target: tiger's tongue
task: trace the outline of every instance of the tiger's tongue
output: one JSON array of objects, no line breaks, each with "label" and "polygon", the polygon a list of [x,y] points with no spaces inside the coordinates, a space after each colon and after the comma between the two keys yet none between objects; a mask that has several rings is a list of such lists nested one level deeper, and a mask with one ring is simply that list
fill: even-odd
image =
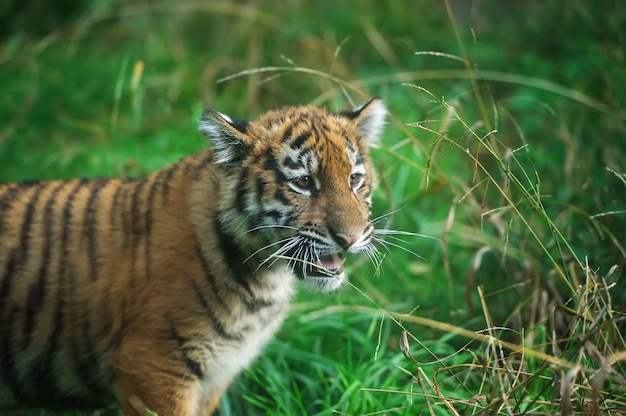
[{"label": "tiger's tongue", "polygon": [[325,269],[334,270],[341,268],[345,261],[345,257],[340,253],[334,253],[326,255],[320,257],[320,262],[321,266],[325,268]]}]

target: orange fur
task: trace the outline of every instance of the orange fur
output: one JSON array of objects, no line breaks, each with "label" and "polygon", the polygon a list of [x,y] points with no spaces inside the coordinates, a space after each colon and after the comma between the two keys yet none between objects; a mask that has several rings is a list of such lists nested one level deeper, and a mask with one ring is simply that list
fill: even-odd
[{"label": "orange fur", "polygon": [[147,180],[74,180],[0,185],[0,402],[39,406],[103,406],[116,400],[126,416],[149,414],[188,416],[211,414],[219,404],[220,396],[237,373],[256,356],[280,326],[293,290],[294,276],[321,290],[333,290],[343,281],[343,253],[363,251],[371,242],[372,227],[369,215],[374,177],[367,150],[378,138],[386,110],[378,99],[350,113],[334,114],[315,107],[290,107],[269,112],[246,124],[217,113],[206,111],[199,127],[215,146],[152,174]]}]

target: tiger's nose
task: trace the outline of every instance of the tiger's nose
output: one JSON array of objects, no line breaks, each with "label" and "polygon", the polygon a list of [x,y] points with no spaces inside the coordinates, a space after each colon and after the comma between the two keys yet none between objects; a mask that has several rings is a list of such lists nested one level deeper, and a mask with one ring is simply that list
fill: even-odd
[{"label": "tiger's nose", "polygon": [[333,233],[334,239],[337,243],[342,249],[346,250],[355,244],[362,236],[362,232],[354,234],[345,233],[341,232]]}]

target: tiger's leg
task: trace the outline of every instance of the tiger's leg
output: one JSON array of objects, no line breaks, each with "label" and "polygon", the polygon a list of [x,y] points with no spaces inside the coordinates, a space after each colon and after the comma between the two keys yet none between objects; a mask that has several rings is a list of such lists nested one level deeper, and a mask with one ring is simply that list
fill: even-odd
[{"label": "tiger's leg", "polygon": [[115,390],[123,412],[124,416],[168,416],[172,415],[181,416],[195,416],[199,400],[199,386],[197,381],[179,378],[164,372],[155,371],[150,373],[135,374],[116,372]]}]

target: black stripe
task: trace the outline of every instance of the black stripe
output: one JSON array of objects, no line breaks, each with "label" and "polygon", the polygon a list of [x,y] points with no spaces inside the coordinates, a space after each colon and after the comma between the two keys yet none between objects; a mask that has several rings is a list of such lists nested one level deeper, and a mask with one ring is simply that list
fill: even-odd
[{"label": "black stripe", "polygon": [[201,364],[195,361],[189,357],[190,351],[192,351],[192,348],[182,348],[182,352],[186,366],[194,375],[200,379],[204,378],[204,373]]},{"label": "black stripe", "polygon": [[194,180],[200,178],[201,173],[204,171],[207,165],[212,163],[214,158],[213,153],[213,149],[208,149],[203,152],[181,159],[179,163],[181,163],[185,175],[192,174],[191,179]]},{"label": "black stripe", "polygon": [[202,379],[204,376],[204,372],[202,368],[202,364],[190,358],[190,353],[194,351],[199,349],[198,347],[186,346],[190,339],[183,337],[178,333],[174,324],[170,322],[170,335],[174,340],[181,351],[185,364],[192,374],[194,374],[197,378]]},{"label": "black stripe", "polygon": [[294,122],[286,128],[280,141],[282,143],[283,143],[290,139],[295,125],[296,123]]},{"label": "black stripe", "polygon": [[66,316],[65,304],[68,302],[72,303],[75,299],[75,277],[72,271],[71,263],[69,254],[71,245],[70,238],[71,226],[75,216],[73,210],[76,197],[80,190],[90,182],[85,179],[74,182],[75,186],[67,195],[63,204],[62,219],[62,229],[60,239],[60,247],[61,253],[59,257],[59,263],[57,297],[58,302],[55,309],[53,324],[54,329],[51,342],[51,351],[48,353],[54,358],[58,349],[58,340],[64,328]]},{"label": "black stripe", "polygon": [[13,279],[12,273],[16,266],[15,265],[18,259],[19,254],[18,247],[8,252],[6,256],[8,259],[3,275],[2,280],[0,280],[0,322],[10,322],[4,319],[5,308],[7,308],[10,304],[9,299],[9,295],[11,291]]},{"label": "black stripe", "polygon": [[249,191],[247,186],[247,182],[249,174],[249,169],[244,167],[240,171],[236,188],[235,206],[239,211],[249,213],[246,209],[248,205],[246,199],[247,194],[248,196]]},{"label": "black stripe", "polygon": [[[5,253],[0,257],[3,261],[3,266],[0,270],[0,322],[7,322],[2,319],[4,307],[9,305],[8,298],[12,284],[12,275],[15,268],[18,257],[19,247]],[[22,192],[32,187],[12,184],[6,186],[6,190],[0,198],[0,235],[2,235],[4,226],[4,220],[10,218],[9,212],[12,208],[12,204]]]},{"label": "black stripe", "polygon": [[327,153],[341,155],[345,154],[345,150],[341,145],[331,141],[325,141],[325,145],[329,147],[331,149],[327,150],[325,149],[317,151],[320,154],[325,154]]},{"label": "black stripe", "polygon": [[22,390],[25,386],[19,381],[16,366],[17,361],[15,358],[16,349],[12,342],[14,338],[15,325],[18,309],[17,305],[6,310],[2,317],[3,327],[0,333],[0,375],[3,382],[11,388],[18,401],[22,398],[27,398],[28,389]]},{"label": "black stripe", "polygon": [[278,171],[280,172],[278,163],[276,159],[272,154],[268,154],[264,162],[263,163],[263,169],[266,171]]},{"label": "black stripe", "polygon": [[247,259],[238,247],[237,247],[232,238],[223,231],[216,220],[215,228],[217,231],[218,239],[225,262],[236,282],[250,297],[255,297],[251,289],[249,280],[253,277],[254,270],[248,264],[243,262]]},{"label": "black stripe", "polygon": [[167,172],[166,170],[161,170],[156,176],[150,184],[147,203],[146,214],[144,255],[145,261],[145,274],[149,279],[152,275],[152,239],[153,215],[156,195],[158,187],[161,186],[162,178]]},{"label": "black stripe", "polygon": [[290,144],[290,147],[295,150],[301,148],[304,143],[310,138],[312,134],[311,130],[306,130],[295,138]]},{"label": "black stripe", "polygon": [[299,161],[295,160],[290,157],[286,157],[283,161],[283,166],[294,170],[298,169],[302,167]]},{"label": "black stripe", "polygon": [[[3,304],[10,306],[8,299],[11,287],[11,280],[18,268],[28,261],[31,242],[30,236],[35,209],[42,192],[49,185],[44,182],[25,184],[15,190],[24,190],[36,185],[37,189],[26,204],[26,211],[22,221],[22,226],[20,232],[20,245],[11,252],[10,259],[5,272],[6,273],[0,293],[0,298]],[[3,364],[2,369],[3,379],[9,381],[9,385],[13,385],[14,393],[18,398],[33,399],[32,385],[25,391],[19,386],[24,384],[17,381],[17,374],[15,366],[15,346],[11,341],[12,337],[16,342],[19,338],[14,336],[16,329],[1,331],[0,348]],[[27,304],[27,316],[23,330],[27,341],[34,321],[34,311],[36,307],[32,299],[41,296],[45,288],[34,286],[31,290]],[[0,321],[6,324],[17,322],[16,315],[19,310],[16,305],[0,314]],[[44,218],[44,225],[50,223],[49,218]],[[7,199],[3,198],[6,204]]]},{"label": "black stripe", "polygon": [[93,315],[89,313],[90,308],[87,302],[83,299],[77,297],[77,284],[74,269],[68,268],[66,284],[63,293],[64,296],[72,307],[67,309],[71,312],[64,317],[71,326],[71,330],[69,333],[71,338],[65,350],[70,349],[74,360],[72,363],[78,379],[82,388],[97,396],[106,394],[104,382],[100,370],[100,356],[92,339],[91,332],[90,322]]},{"label": "black stripe", "polygon": [[97,209],[97,203],[101,190],[109,184],[110,180],[96,180],[90,183],[91,188],[89,190],[90,194],[85,207],[85,211],[83,215],[84,220],[83,225],[82,239],[87,241],[87,252],[89,267],[89,272],[91,280],[93,281],[97,280],[98,275],[97,262],[97,244],[98,238],[97,234],[98,230]]},{"label": "black stripe", "polygon": [[216,313],[211,306],[207,301],[202,295],[200,289],[195,282],[192,281],[192,285],[199,301],[205,310],[206,314],[211,322],[212,327],[214,330],[221,338],[229,340],[242,340],[242,334],[234,334],[227,331],[226,330],[223,323],[221,322]]},{"label": "black stripe", "polygon": [[9,185],[4,185],[1,187],[6,189],[5,190],[0,197],[0,235],[2,235],[4,227],[4,220],[8,217],[7,212],[9,212],[12,207],[12,204],[17,198],[20,194],[31,187],[33,185],[18,185],[13,184]]},{"label": "black stripe", "polygon": [[[86,313],[81,317],[82,321],[80,339],[79,345],[83,346],[82,353],[77,356],[77,364],[79,377],[81,378],[89,391],[99,394],[107,387],[101,373],[100,366],[101,359],[100,354],[96,347],[91,328],[92,322],[95,324],[95,320],[91,319],[93,314]],[[92,310],[88,302],[81,302],[81,310],[85,312]]]},{"label": "black stripe", "polygon": [[[25,264],[28,260],[31,242],[30,235],[30,231],[33,224],[33,218],[36,206],[40,198],[42,191],[46,188],[46,184],[41,183],[32,195],[26,205],[26,211],[21,222],[22,226],[20,232],[20,265]],[[9,271],[9,276],[13,272]]]},{"label": "black stripe", "polygon": [[245,302],[246,307],[249,313],[256,313],[265,308],[270,307],[276,304],[276,302],[272,300],[267,300],[255,298],[255,299],[250,300]]},{"label": "black stripe", "polygon": [[[159,374],[164,374],[169,376],[173,379],[178,380],[183,380],[187,378],[189,374],[181,372],[178,372],[171,370],[160,368],[159,370]],[[150,413],[148,414],[152,414],[154,413]]]},{"label": "black stripe", "polygon": [[[196,250],[197,254],[200,259],[206,279],[215,298],[218,302],[220,306],[228,315],[232,312],[226,303],[222,292],[209,268],[208,262],[202,253],[200,247],[196,245]],[[199,296],[203,298],[203,305],[206,303],[196,283],[192,279],[192,284]]]},{"label": "black stripe", "polygon": [[[0,272],[0,322],[7,322],[2,319],[4,307],[8,305],[7,299],[11,289],[11,276],[15,267],[15,263],[17,260],[17,254],[19,249],[15,249],[9,252],[3,254],[5,256],[0,258],[6,262]],[[0,198],[0,235],[3,235],[4,221],[10,217],[8,213],[12,207],[12,203],[16,200],[17,196],[26,189],[29,187],[11,184],[11,185],[2,186],[6,189]]]},{"label": "black stripe", "polygon": [[132,235],[136,238],[140,238],[145,228],[144,216],[142,214],[142,201],[140,200],[141,194],[143,187],[148,183],[144,180],[135,183],[135,187],[131,196],[131,204],[130,208],[131,220],[130,226]]},{"label": "black stripe", "polygon": [[[118,348],[122,341],[125,333],[126,321],[125,323],[123,319],[123,322],[120,328],[116,329],[110,337],[110,345],[109,350],[114,350]],[[108,334],[112,331],[107,331]]]},{"label": "black stripe", "polygon": [[123,183],[117,183],[115,191],[112,199],[111,200],[109,225],[114,231],[117,227],[118,219],[119,217],[119,213],[124,210],[118,210],[119,201],[123,188]]},{"label": "black stripe", "polygon": [[[328,154],[325,150],[325,145],[320,142],[316,148],[303,147],[300,151],[299,158],[303,163],[306,162],[305,168],[310,171],[313,171],[313,167],[312,165],[314,161],[318,160],[317,154]],[[320,163],[320,166],[318,166],[318,170],[324,167]]]},{"label": "black stripe", "polygon": [[137,261],[138,259],[137,252],[142,239],[142,233],[145,229],[144,217],[141,213],[141,202],[140,198],[142,189],[146,185],[146,181],[141,181],[135,184],[135,187],[131,196],[130,219],[130,231],[132,236],[131,251],[132,251],[131,258],[131,285],[135,286],[137,275]]},{"label": "black stripe", "polygon": [[[58,273],[59,281],[59,287],[57,295],[59,295],[63,285],[62,281],[66,279],[68,260],[69,262],[70,228],[73,216],[72,211],[74,200],[80,189],[88,183],[88,181],[84,179],[72,183],[76,185],[67,195],[63,208],[61,220],[62,227],[60,240],[61,254],[59,257],[59,269]],[[59,301],[64,302],[67,296],[58,296]]]},{"label": "black stripe", "polygon": [[357,149],[356,145],[353,140],[349,137],[347,135],[345,131],[345,129],[342,129],[340,134],[343,136],[346,146],[352,153],[357,153]]},{"label": "black stripe", "polygon": [[73,204],[77,194],[83,186],[89,183],[85,178],[81,180],[77,181],[75,186],[67,196],[63,206],[62,219],[62,230],[60,240],[60,246],[62,251],[60,257],[60,262],[58,275],[62,277],[66,274],[69,254],[69,245],[70,226],[74,215],[73,212]]},{"label": "black stripe", "polygon": [[274,175],[275,183],[279,186],[283,183],[287,181],[287,179],[283,172],[280,170],[279,165],[277,161],[274,156],[269,154],[263,164],[263,169],[268,172],[272,172]]},{"label": "black stripe", "polygon": [[189,348],[183,348],[182,351],[184,361],[187,367],[197,378],[201,379],[204,377],[204,373],[201,364],[195,361],[189,357],[190,353],[193,349]]},{"label": "black stripe", "polygon": [[166,203],[169,201],[170,183],[173,177],[180,168],[182,163],[183,162],[179,161],[174,164],[169,166],[170,167],[165,168],[166,174],[163,180],[163,194],[164,202]]},{"label": "black stripe", "polygon": [[291,202],[286,196],[282,189],[278,186],[274,194],[274,199],[278,201],[284,205],[286,209],[284,210],[289,210],[289,207],[291,207]]},{"label": "black stripe", "polygon": [[64,321],[66,297],[63,292],[63,288],[65,287],[65,277],[63,273],[58,276],[57,288],[55,297],[57,301],[53,314],[52,329],[48,343],[49,347],[46,353],[46,362],[53,363],[56,361],[59,348],[59,341],[64,329]]},{"label": "black stripe", "polygon": [[[83,213],[83,222],[81,239],[87,241],[87,257],[89,265],[89,278],[93,281],[97,280],[98,276],[98,267],[97,263],[98,255],[98,221],[97,217],[98,211],[98,203],[101,191],[110,183],[110,180],[97,179],[90,182],[88,191],[89,195],[85,204],[85,209]],[[83,345],[82,352],[76,357],[76,361],[79,377],[90,390],[94,390],[101,385],[101,377],[97,365],[99,357],[95,349],[95,345],[92,339],[91,332],[90,306],[81,297],[80,306],[80,310],[84,315],[77,317],[83,324],[79,326],[82,330],[80,336],[78,345]],[[72,292],[74,299],[75,297],[75,285],[72,285]],[[73,327],[73,334],[78,334],[78,328]],[[74,324],[78,324],[78,319]],[[73,342],[77,342],[75,337]]]},{"label": "black stripe", "polygon": [[55,365],[54,357],[56,346],[48,344],[39,354],[31,366],[27,376],[29,392],[31,396],[30,400],[35,400],[39,403],[45,402],[58,401],[61,395],[58,386],[57,375],[54,369]]},{"label": "black stripe", "polygon": [[320,118],[315,120],[315,124],[319,126],[325,133],[329,134],[333,132],[333,130],[327,123],[323,118]]},{"label": "black stripe", "polygon": [[327,142],[327,140],[323,141],[320,140],[320,138],[325,138],[325,136],[321,131],[320,133],[319,123],[314,121],[313,121],[310,126],[310,130],[315,137],[317,138],[316,142],[321,143],[323,143],[322,144]]},{"label": "black stripe", "polygon": [[[20,222],[22,224],[20,230],[18,246],[9,253],[8,257],[8,261],[3,274],[0,280],[2,284],[0,287],[0,297],[2,308],[0,311],[0,318],[4,317],[4,307],[8,306],[13,280],[18,272],[20,267],[25,264],[29,257],[30,243],[30,229],[32,225],[32,218],[34,214],[35,207],[42,191],[45,187],[45,183],[40,183],[35,191],[29,198],[26,204],[26,210]],[[5,319],[0,322],[7,322]]]},{"label": "black stripe", "polygon": [[[224,328],[224,326],[213,309],[209,302],[205,299],[199,286],[192,279],[191,284],[199,302],[206,311],[208,316],[211,321],[214,330],[223,338],[231,340],[236,340],[241,339],[241,335],[228,333]],[[203,268],[206,279],[210,286],[211,290],[220,306],[226,313],[227,315],[231,315],[231,310],[225,302],[220,289],[216,282],[214,277],[209,268],[208,262],[202,253],[199,246],[197,249],[197,253]]]},{"label": "black stripe", "polygon": [[282,211],[271,209],[265,209],[262,214],[263,218],[269,218],[271,219],[270,223],[273,224],[280,224],[280,220],[283,215],[284,211]]},{"label": "black stripe", "polygon": [[[202,293],[202,291],[193,279],[191,283],[200,303],[206,311],[209,318],[215,331],[223,338],[231,340],[236,340],[241,339],[241,334],[231,334],[226,332],[222,323],[217,316],[213,308],[205,298]],[[199,246],[197,246],[197,254],[200,259],[206,279],[209,284],[211,291],[214,295],[214,299],[218,302],[219,306],[225,311],[227,315],[231,313],[230,309],[222,296],[222,292],[209,269],[208,263]],[[247,294],[252,295],[248,282],[244,282],[243,287]],[[237,253],[225,249],[223,253]],[[229,293],[230,296],[235,296],[237,293]]]},{"label": "black stripe", "polygon": [[191,156],[187,158],[180,160],[183,165],[185,174],[191,173],[192,175],[189,179],[193,180],[197,180],[201,178],[202,173],[206,171],[207,165],[213,164],[214,156],[213,149],[208,149],[204,152],[200,153],[196,156]]},{"label": "black stripe", "polygon": [[265,193],[265,189],[268,185],[266,181],[262,178],[261,177],[257,177],[256,182],[256,196],[257,204],[262,207],[263,201],[263,197]]},{"label": "black stripe", "polygon": [[53,228],[55,221],[53,208],[59,191],[66,186],[66,182],[60,182],[51,192],[46,201],[43,214],[43,224],[44,228],[42,232],[43,243],[42,246],[42,259],[35,283],[30,287],[26,307],[26,314],[24,328],[23,350],[28,348],[32,342],[34,337],[35,319],[37,315],[41,310],[41,306],[44,301],[48,288],[48,280],[53,240]]},{"label": "black stripe", "polygon": [[206,149],[204,152],[204,156],[201,162],[199,168],[203,168],[207,165],[215,163],[214,162],[214,150],[212,149]]},{"label": "black stripe", "polygon": [[130,190],[134,182],[129,184],[124,185],[120,196],[121,201],[119,207],[115,211],[117,215],[121,216],[122,222],[120,232],[123,239],[123,250],[125,251],[129,249],[130,244],[129,240],[132,235],[132,231],[131,217],[129,214],[129,207],[128,198]]}]

